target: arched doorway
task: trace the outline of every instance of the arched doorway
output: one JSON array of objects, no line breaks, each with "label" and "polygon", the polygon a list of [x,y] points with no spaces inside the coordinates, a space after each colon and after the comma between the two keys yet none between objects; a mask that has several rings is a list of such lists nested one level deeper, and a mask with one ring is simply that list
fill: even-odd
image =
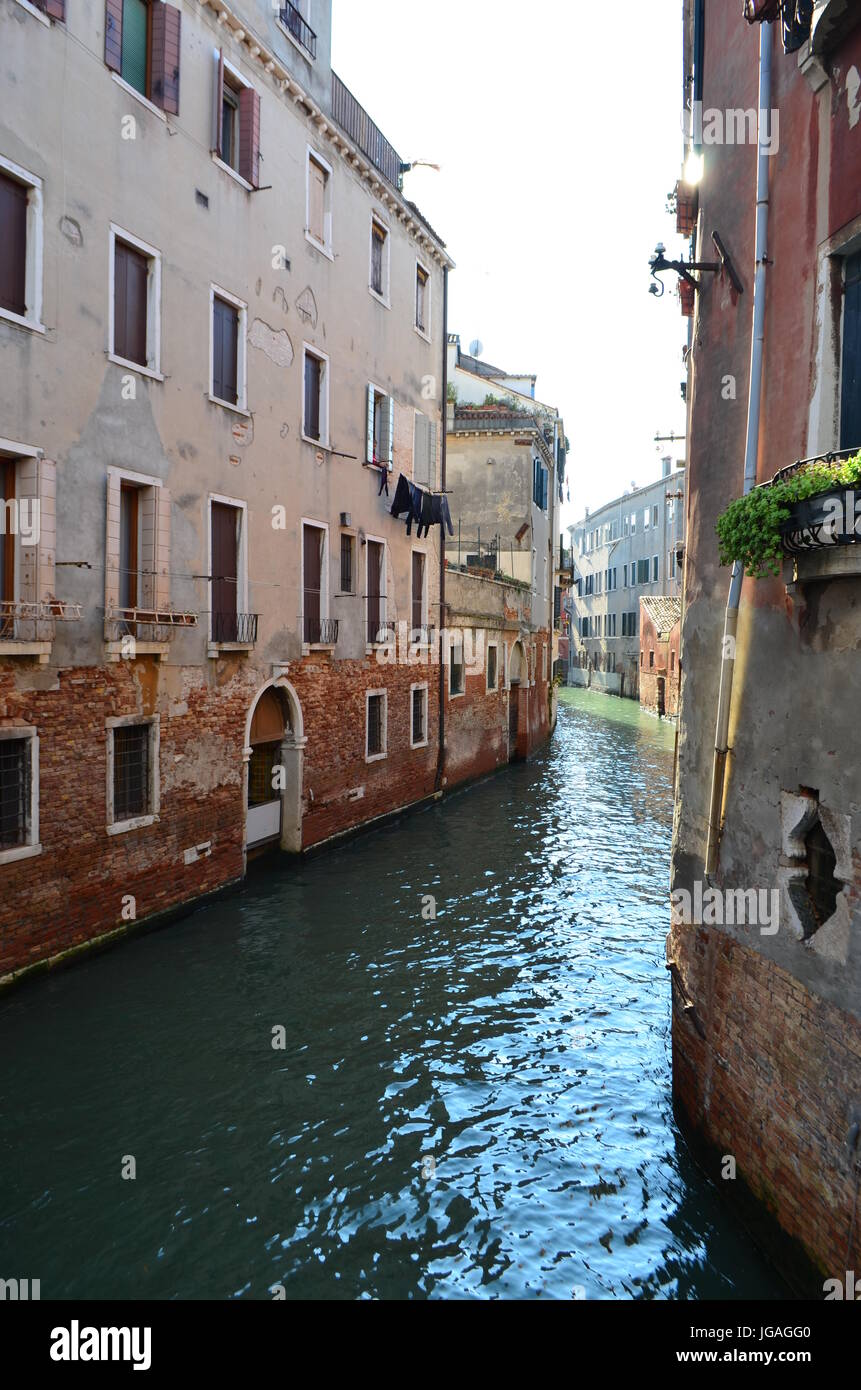
[{"label": "arched doorway", "polygon": [[246,850],[278,845],[282,850],[297,853],[302,849],[302,752],[305,742],[302,730],[301,709],[295,693],[286,681],[278,680],[268,683],[258,695],[248,714],[245,755],[247,774],[245,782],[246,822]]},{"label": "arched doorway", "polygon": [[510,762],[518,758],[518,736],[520,713],[521,683],[529,684],[524,647],[520,641],[516,641],[511,648],[509,663],[508,720],[508,757]]}]

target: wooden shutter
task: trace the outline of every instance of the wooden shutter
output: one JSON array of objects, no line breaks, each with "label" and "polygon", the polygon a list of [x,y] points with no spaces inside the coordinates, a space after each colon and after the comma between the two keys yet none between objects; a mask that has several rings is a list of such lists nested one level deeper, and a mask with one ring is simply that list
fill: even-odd
[{"label": "wooden shutter", "polygon": [[211,149],[218,157],[222,157],[222,111],[224,80],[224,65],[223,50],[218,50],[214,56],[213,99]]},{"label": "wooden shutter", "polygon": [[428,487],[435,488],[436,480],[437,443],[438,429],[436,421],[428,420],[427,425],[427,467]]},{"label": "wooden shutter", "polygon": [[326,173],[316,160],[310,157],[309,166],[309,232],[321,244],[325,243],[325,193]]},{"label": "wooden shutter", "polygon": [[138,539],[140,524],[140,491],[135,485],[121,483],[120,504],[119,596],[119,607],[124,608],[134,608],[147,601],[138,591],[138,577],[140,566]]},{"label": "wooden shutter", "polygon": [[238,313],[235,307],[215,296],[213,302],[213,396],[230,404],[237,404]]},{"label": "wooden shutter", "polygon": [[366,432],[366,458],[368,462],[373,462],[375,458],[375,389],[370,383],[367,389]]},{"label": "wooden shutter", "polygon": [[423,553],[414,551],[412,558],[412,627],[414,631],[423,628],[425,562],[425,557]]},{"label": "wooden shutter", "polygon": [[106,0],[105,27],[105,62],[107,66],[118,73],[122,70],[122,34],[123,0]]},{"label": "wooden shutter", "polygon": [[382,619],[382,568],[384,549],[379,542],[367,542],[367,592],[368,640],[373,643],[377,641]]},{"label": "wooden shutter", "polygon": [[386,464],[390,472],[393,465],[394,402],[393,397],[383,396],[381,403],[380,455],[379,462]]},{"label": "wooden shutter", "polygon": [[120,479],[116,474],[110,473],[107,480],[106,552],[105,565],[105,606],[107,613],[119,606],[119,568],[121,513],[120,493],[121,489]]},{"label": "wooden shutter", "polygon": [[841,448],[848,449],[861,445],[861,252],[847,259],[845,269],[845,285],[841,396],[841,417],[840,440]]},{"label": "wooden shutter", "polygon": [[230,505],[212,501],[211,506],[211,541],[213,638],[217,641],[228,642],[237,641],[238,577],[238,546],[237,509]]},{"label": "wooden shutter", "polygon": [[151,0],[151,100],[168,114],[179,115],[181,24],[180,10],[159,0]]},{"label": "wooden shutter", "polygon": [[[38,597],[38,545],[34,543],[25,544],[19,528],[19,559],[17,591],[9,595],[25,602],[35,602]],[[31,525],[35,514],[34,508],[39,496],[39,460],[33,456],[18,460],[15,473],[15,492],[21,512],[26,506]],[[14,538],[10,536],[11,547],[15,546]]]},{"label": "wooden shutter", "polygon": [[39,464],[39,497],[40,507],[39,518],[40,532],[38,561],[37,598],[41,600],[55,596],[56,512],[56,466],[54,461],[42,458]]},{"label": "wooden shutter", "polygon": [[114,351],[117,356],[143,366],[147,365],[147,318],[148,258],[137,250],[118,240],[115,244]]},{"label": "wooden shutter", "polygon": [[305,395],[304,420],[304,433],[308,438],[319,440],[320,436],[320,373],[321,365],[320,360],[310,353],[305,354],[305,377],[304,381]]},{"label": "wooden shutter", "polygon": [[423,414],[417,413],[415,418],[413,474],[415,483],[422,485],[427,485],[429,464],[428,453],[428,420]]},{"label": "wooden shutter", "polygon": [[315,643],[320,641],[321,598],[322,578],[322,557],[324,533],[319,527],[305,526],[303,530],[303,606],[304,628],[303,640],[307,643]]},{"label": "wooden shutter", "polygon": [[161,487],[156,490],[155,578],[154,604],[158,609],[170,608],[170,539],[171,517],[171,496],[169,488]]},{"label": "wooden shutter", "polygon": [[0,307],[23,316],[26,312],[26,250],[28,193],[26,186],[0,172]]},{"label": "wooden shutter", "polygon": [[50,17],[59,21],[64,22],[65,18],[65,0],[44,0],[44,7],[45,11]]},{"label": "wooden shutter", "polygon": [[238,171],[241,177],[255,188],[259,187],[259,169],[260,95],[253,88],[243,87],[239,95],[239,148]]}]

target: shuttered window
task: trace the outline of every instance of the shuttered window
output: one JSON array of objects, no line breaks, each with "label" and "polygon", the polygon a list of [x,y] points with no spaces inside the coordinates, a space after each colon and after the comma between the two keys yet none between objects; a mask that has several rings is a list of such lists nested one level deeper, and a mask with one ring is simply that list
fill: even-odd
[{"label": "shuttered window", "polygon": [[216,642],[236,642],[238,638],[238,568],[241,510],[231,505],[213,501],[211,505],[212,639]]},{"label": "shuttered window", "polygon": [[225,83],[223,89],[221,107],[221,159],[238,172],[239,150],[239,103],[237,94]]},{"label": "shuttered window", "polygon": [[419,485],[432,488],[435,483],[437,447],[437,423],[418,412],[415,421],[414,444],[414,481]]},{"label": "shuttered window", "polygon": [[341,563],[340,584],[341,592],[345,594],[353,593],[354,555],[354,536],[347,534],[341,534]]},{"label": "shuttered window", "polygon": [[846,259],[844,287],[844,313],[841,394],[841,417],[840,446],[842,450],[861,446],[861,253]]},{"label": "shuttered window", "polygon": [[322,360],[306,350],[305,357],[304,386],[304,413],[303,432],[307,438],[319,441],[321,437],[321,410]]},{"label": "shuttered window", "polygon": [[427,690],[422,688],[412,690],[412,742],[414,746],[425,743],[427,738],[426,720],[427,702]]},{"label": "shuttered window", "polygon": [[[4,525],[0,530],[0,602],[9,603],[16,598],[15,572],[15,536],[10,526]],[[16,496],[16,469],[14,460],[6,459],[0,463],[0,501],[4,509],[4,516],[8,516],[11,509],[6,509],[6,503],[13,502]],[[0,638],[14,638],[15,622],[11,610],[0,610]]]},{"label": "shuttered window", "polygon": [[366,546],[367,564],[367,639],[369,644],[385,641],[385,634],[383,626],[385,619],[384,573],[385,547],[381,542],[368,541]]},{"label": "shuttered window", "polygon": [[125,360],[144,366],[148,365],[147,348],[147,325],[149,258],[136,248],[117,240],[114,251],[114,353]]},{"label": "shuttered window", "polygon": [[238,346],[239,312],[235,306],[217,296],[213,296],[213,338],[212,393],[217,399],[233,405],[238,404]]},{"label": "shuttered window", "polygon": [[[167,113],[179,114],[181,26],[181,15],[179,9],[160,0],[105,0],[105,30],[104,51],[105,63],[133,88]],[[49,5],[60,0],[48,0]]]},{"label": "shuttered window", "polygon": [[385,464],[390,470],[393,465],[394,404],[393,398],[369,384],[367,402],[367,462]]},{"label": "shuttered window", "polygon": [[0,171],[0,308],[24,316],[26,312],[27,211],[28,193],[27,187]]},{"label": "shuttered window", "polygon": [[412,556],[412,628],[414,632],[420,631],[424,625],[425,554],[415,551]]},{"label": "shuttered window", "polygon": [[305,525],[303,529],[303,620],[304,624],[303,641],[307,644],[320,643],[321,637],[323,561],[325,541],[325,531],[321,528]]},{"label": "shuttered window", "polygon": [[327,231],[327,215],[328,173],[316,159],[309,157],[308,222],[308,233],[323,246],[328,242]]},{"label": "shuttered window", "polygon": [[125,483],[121,485],[120,504],[120,563],[119,586],[119,607],[132,609],[138,606],[139,558],[139,488]]},{"label": "shuttered window", "polygon": [[372,224],[371,255],[371,287],[377,295],[384,297],[386,293],[385,276],[384,272],[386,251],[387,231],[375,221]]},{"label": "shuttered window", "polygon": [[122,0],[122,26],[121,63],[120,74],[122,78],[143,95],[148,95],[149,7],[145,0]]},{"label": "shuttered window", "polygon": [[425,334],[429,331],[429,315],[428,311],[429,289],[429,274],[422,266],[418,265],[416,271],[416,312],[415,327]]}]

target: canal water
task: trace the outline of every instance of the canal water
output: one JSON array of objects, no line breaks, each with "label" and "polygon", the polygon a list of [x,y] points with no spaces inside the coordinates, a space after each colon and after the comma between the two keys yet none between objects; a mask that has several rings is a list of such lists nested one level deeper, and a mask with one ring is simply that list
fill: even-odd
[{"label": "canal water", "polygon": [[0,1277],[40,1278],[42,1298],[270,1298],[279,1284],[290,1298],[552,1297],[692,1299],[787,1296],[787,1290],[694,1164],[673,1122],[670,1094],[669,987],[664,962],[672,801],[673,727],[640,713],[634,704],[587,691],[563,691],[556,737],[537,758],[297,867],[257,869],[241,889],[163,930],[144,935],[0,1000]]}]

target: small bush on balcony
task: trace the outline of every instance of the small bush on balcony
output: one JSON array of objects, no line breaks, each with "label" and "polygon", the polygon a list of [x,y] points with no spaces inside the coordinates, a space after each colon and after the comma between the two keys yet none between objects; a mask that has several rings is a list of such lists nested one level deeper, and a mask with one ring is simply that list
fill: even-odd
[{"label": "small bush on balcony", "polygon": [[831,462],[817,460],[783,479],[755,488],[746,495],[733,501],[718,519],[716,527],[721,565],[740,563],[749,577],[760,578],[779,575],[783,556],[782,528],[789,519],[794,505],[808,498],[836,488],[857,486],[861,481],[861,453],[848,459]]}]

